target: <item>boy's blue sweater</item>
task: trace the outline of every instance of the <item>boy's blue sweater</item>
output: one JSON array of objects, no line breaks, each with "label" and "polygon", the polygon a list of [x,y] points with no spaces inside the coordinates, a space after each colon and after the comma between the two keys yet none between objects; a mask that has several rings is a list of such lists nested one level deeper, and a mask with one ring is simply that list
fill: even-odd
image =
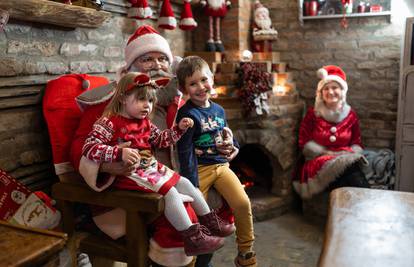
[{"label": "boy's blue sweater", "polygon": [[194,125],[191,129],[190,127],[177,143],[177,147],[180,166],[180,174],[189,179],[197,188],[199,185],[198,172],[197,165],[209,165],[229,162],[223,155],[219,154],[216,148],[216,142],[221,136],[223,129],[227,124],[225,117],[225,111],[221,106],[211,101],[209,107],[205,108],[197,106],[189,99],[179,110],[177,116],[177,124],[183,117],[188,117],[194,120]]}]

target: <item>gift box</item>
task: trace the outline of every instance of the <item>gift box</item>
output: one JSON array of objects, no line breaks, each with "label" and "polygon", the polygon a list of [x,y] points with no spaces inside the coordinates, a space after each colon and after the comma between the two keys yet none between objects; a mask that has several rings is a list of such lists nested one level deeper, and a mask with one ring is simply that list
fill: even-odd
[{"label": "gift box", "polygon": [[0,169],[0,219],[15,224],[44,229],[54,229],[59,223],[61,216],[60,212],[55,209],[52,204],[54,201],[41,191],[33,192],[4,171]]}]

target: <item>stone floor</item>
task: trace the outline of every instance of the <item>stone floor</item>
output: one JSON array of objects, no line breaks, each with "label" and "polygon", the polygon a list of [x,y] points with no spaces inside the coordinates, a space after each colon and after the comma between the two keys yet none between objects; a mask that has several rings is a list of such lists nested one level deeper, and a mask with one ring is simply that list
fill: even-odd
[{"label": "stone floor", "polygon": [[[323,241],[323,236],[324,226],[313,222],[309,222],[300,212],[291,211],[291,212],[275,218],[259,222],[255,222],[255,249],[257,254],[259,267],[312,267],[316,266]],[[234,266],[233,262],[236,252],[235,238],[234,235],[226,239],[226,243],[224,247],[215,253],[213,260],[213,267],[229,267]]]}]

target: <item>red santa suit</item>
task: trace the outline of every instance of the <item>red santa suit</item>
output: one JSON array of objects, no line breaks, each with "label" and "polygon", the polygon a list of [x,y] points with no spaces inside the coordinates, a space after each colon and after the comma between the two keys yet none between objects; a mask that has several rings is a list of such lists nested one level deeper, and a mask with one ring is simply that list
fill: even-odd
[{"label": "red santa suit", "polygon": [[[351,109],[348,115],[341,121],[337,123],[330,122],[321,117],[316,116],[314,109],[310,108],[307,113],[301,124],[299,134],[299,147],[302,151],[308,149],[316,154],[321,153],[325,150],[339,152],[335,155],[326,155],[322,154],[306,160],[299,168],[299,180],[294,182],[294,188],[300,194],[302,198],[310,198],[311,196],[323,191],[327,186],[343,173],[346,168],[362,159],[361,149],[362,145],[359,125],[359,121],[355,112]],[[348,152],[342,154],[341,152]]]},{"label": "red santa suit", "polygon": [[[345,75],[339,67],[333,66],[326,66],[327,72],[322,75],[322,79],[318,85],[317,95],[315,103],[315,108],[310,108],[302,121],[299,132],[299,147],[302,151],[305,157],[305,161],[298,167],[297,179],[293,183],[295,191],[304,199],[310,198],[326,189],[328,185],[337,179],[350,166],[363,159],[361,138],[359,124],[359,120],[356,114],[346,102],[346,93],[348,88],[345,79]],[[326,108],[321,95],[321,91],[325,84],[333,80],[341,85],[343,93],[343,107],[337,112],[333,112]],[[330,152],[328,156],[326,152]]]}]

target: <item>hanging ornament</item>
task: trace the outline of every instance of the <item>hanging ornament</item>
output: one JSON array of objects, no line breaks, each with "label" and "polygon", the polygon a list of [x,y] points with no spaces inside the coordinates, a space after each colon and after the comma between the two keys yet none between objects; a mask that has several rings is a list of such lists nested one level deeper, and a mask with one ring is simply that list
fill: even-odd
[{"label": "hanging ornament", "polygon": [[128,13],[128,17],[138,19],[140,20],[145,19],[151,18],[151,17],[153,13],[151,9],[148,4],[147,0],[129,0],[132,6],[129,8]]},{"label": "hanging ornament", "polygon": [[171,0],[164,0],[164,1],[161,7],[160,14],[158,20],[158,27],[161,28],[169,30],[172,30],[176,28],[177,23],[175,18],[174,15],[170,1]]},{"label": "hanging ornament", "polygon": [[184,0],[183,10],[182,11],[180,19],[179,28],[183,30],[191,30],[197,27],[197,23],[194,19],[190,3],[191,0]]}]

